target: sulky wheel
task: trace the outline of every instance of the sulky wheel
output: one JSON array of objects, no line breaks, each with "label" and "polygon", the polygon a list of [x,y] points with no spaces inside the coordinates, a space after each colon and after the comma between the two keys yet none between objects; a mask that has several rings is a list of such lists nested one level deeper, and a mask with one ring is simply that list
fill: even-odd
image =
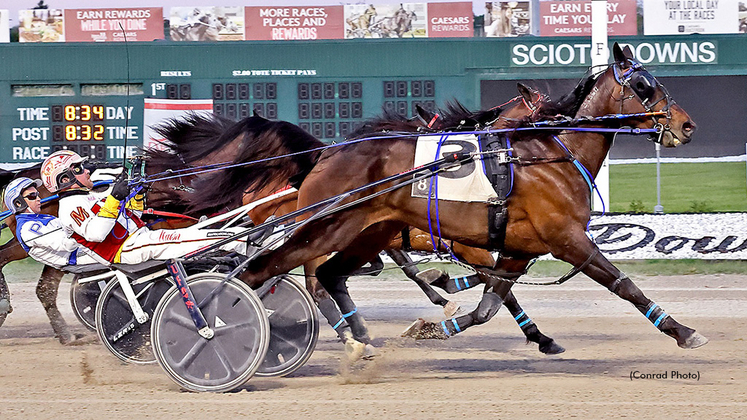
[{"label": "sulky wheel", "polygon": [[292,373],[305,364],[313,352],[318,339],[319,329],[319,320],[316,307],[306,289],[290,276],[281,276],[268,282],[275,282],[270,288],[261,287],[258,292],[266,309],[270,325],[270,341],[268,350],[264,360],[256,374],[258,376],[284,376]]},{"label": "sulky wheel", "polygon": [[70,301],[73,312],[80,322],[87,328],[91,330],[96,330],[95,322],[95,311],[98,299],[105,287],[109,279],[105,279],[81,283],[80,280],[84,277],[76,274],[72,281],[70,291]]},{"label": "sulky wheel", "polygon": [[[175,287],[167,292],[155,310],[152,322],[152,332],[154,353],[160,365],[175,382],[187,390],[202,392],[225,392],[241,386],[257,371],[266,354],[270,335],[268,318],[263,305],[256,293],[243,283],[235,279],[231,279],[222,285],[225,275],[217,273],[204,273],[190,276],[187,282],[196,301],[201,304],[200,309],[214,335],[210,340],[199,335],[181,296]],[[216,292],[210,300],[202,302],[217,287]]]},{"label": "sulky wheel", "polygon": [[155,362],[151,344],[150,329],[153,311],[162,297],[173,284],[170,278],[161,277],[153,280],[132,284],[133,289],[143,310],[150,317],[146,323],[140,324],[135,318],[119,283],[116,279],[109,282],[101,293],[95,312],[96,327],[100,340],[105,344],[106,348],[121,360],[128,363],[143,364]]}]

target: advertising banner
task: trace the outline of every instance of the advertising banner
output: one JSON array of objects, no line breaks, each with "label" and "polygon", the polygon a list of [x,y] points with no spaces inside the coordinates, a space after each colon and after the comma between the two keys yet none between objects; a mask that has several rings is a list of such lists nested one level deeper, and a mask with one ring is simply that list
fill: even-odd
[{"label": "advertising banner", "polygon": [[9,42],[9,10],[0,9],[0,42],[5,43]]},{"label": "advertising banner", "polygon": [[125,40],[129,42],[140,41],[150,41],[158,39],[164,39],[163,20],[163,13],[162,8],[114,8],[110,9],[64,9],[65,33],[65,42],[120,42]]},{"label": "advertising banner", "polygon": [[739,33],[739,0],[643,0],[643,11],[644,35],[671,35],[701,33],[710,34]]},{"label": "advertising banner", "polygon": [[244,7],[172,7],[169,14],[170,24],[170,38],[174,41],[235,41],[244,40]]},{"label": "advertising banner", "polygon": [[395,4],[374,5],[369,4],[344,5],[345,38],[411,38],[428,36],[428,3],[399,3]]},{"label": "advertising banner", "polygon": [[428,21],[428,37],[470,37],[474,36],[472,2],[455,2],[453,3],[428,3],[428,13],[427,17]]},{"label": "advertising banner", "polygon": [[343,15],[344,11],[342,6],[289,7],[283,6],[269,6],[265,7],[245,7],[245,13],[246,31],[245,40],[302,40],[325,39],[340,39],[344,38]]},{"label": "advertising banner", "polygon": [[499,1],[497,2],[486,2],[485,25],[485,37],[513,37],[531,34],[532,23],[531,18],[530,1]]},{"label": "advertising banner", "polygon": [[204,100],[168,100],[164,99],[144,98],[144,104],[143,125],[144,129],[143,144],[143,149],[158,149],[163,147],[159,146],[166,140],[155,132],[153,128],[168,119],[173,118],[178,118],[192,113],[199,114],[212,114],[213,108],[213,103],[212,99]]},{"label": "advertising banner", "polygon": [[[591,36],[591,17],[592,1],[571,0],[573,1],[540,1],[540,36]],[[607,0],[607,33],[612,36],[637,35],[637,6],[635,0]]]},{"label": "advertising banner", "polygon": [[610,215],[592,219],[589,228],[590,233],[604,255],[613,260],[628,259],[733,259],[742,260],[747,258],[747,237],[744,233],[747,226],[747,213],[715,213],[709,214],[627,215]]},{"label": "advertising banner", "polygon": [[65,42],[64,27],[64,20],[63,9],[35,9],[31,10],[19,10],[19,42]]}]

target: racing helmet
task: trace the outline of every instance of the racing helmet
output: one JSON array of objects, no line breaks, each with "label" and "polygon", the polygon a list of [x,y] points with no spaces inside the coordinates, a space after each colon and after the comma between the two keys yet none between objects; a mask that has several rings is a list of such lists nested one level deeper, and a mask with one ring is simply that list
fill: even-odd
[{"label": "racing helmet", "polygon": [[31,186],[40,187],[43,183],[39,180],[34,180],[24,177],[23,177],[12,180],[5,189],[3,200],[6,207],[15,214],[23,212],[28,206],[22,195],[23,191]]},{"label": "racing helmet", "polygon": [[[75,184],[76,180],[75,175],[83,174],[84,168],[80,164],[87,159],[70,150],[59,150],[46,158],[42,164],[41,169],[41,177],[45,187],[51,192],[56,192]],[[62,180],[65,176],[69,179],[65,182]]]}]

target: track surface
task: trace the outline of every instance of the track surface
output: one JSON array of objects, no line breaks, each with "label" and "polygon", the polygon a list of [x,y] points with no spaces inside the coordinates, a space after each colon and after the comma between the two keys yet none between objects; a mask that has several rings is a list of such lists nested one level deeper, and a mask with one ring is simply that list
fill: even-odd
[{"label": "track surface", "polygon": [[[110,419],[148,417],[171,418],[234,418],[242,416],[269,419],[374,417],[418,419],[447,418],[658,418],[747,418],[747,376],[746,367],[747,276],[716,275],[673,277],[634,277],[634,281],[672,316],[708,337],[712,342],[697,350],[681,350],[632,307],[582,276],[558,287],[517,286],[514,290],[525,309],[542,330],[568,349],[563,355],[547,357],[538,352],[535,345],[526,345],[518,327],[504,309],[490,322],[445,341],[421,341],[399,338],[399,333],[416,317],[440,320],[440,309],[431,306],[412,282],[355,277],[348,285],[376,339],[381,355],[374,361],[348,364],[331,329],[324,326],[317,350],[306,365],[289,378],[252,379],[238,392],[218,395],[181,392],[157,366],[130,366],[119,363],[99,342],[64,348],[55,339],[34,292],[34,283],[10,283],[14,311],[0,329],[0,412],[5,419]],[[464,308],[472,309],[481,293],[473,290],[453,296]],[[59,302],[70,324],[77,323],[69,308],[67,283],[62,284]],[[630,379],[633,371],[645,374],[668,374],[666,379]],[[672,378],[672,371],[698,378]]]}]

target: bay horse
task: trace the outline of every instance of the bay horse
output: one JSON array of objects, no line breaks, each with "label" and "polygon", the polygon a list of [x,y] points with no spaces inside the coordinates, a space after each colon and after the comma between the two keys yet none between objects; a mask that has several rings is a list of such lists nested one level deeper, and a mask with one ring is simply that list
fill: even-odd
[{"label": "bay horse", "polygon": [[[696,126],[686,111],[676,104],[667,91],[633,56],[629,48],[623,50],[617,43],[613,47],[614,62],[602,71],[585,76],[571,99],[575,109],[574,117],[592,131],[561,130],[557,134],[546,131],[515,131],[511,137],[515,169],[513,189],[505,204],[507,212],[501,256],[492,270],[481,270],[489,275],[481,301],[471,313],[435,324],[422,322],[419,329],[423,337],[444,338],[452,336],[474,325],[485,323],[495,315],[515,281],[505,279],[507,273],[522,274],[533,258],[546,254],[568,263],[621,298],[630,302],[662,332],[671,337],[683,348],[698,348],[709,341],[693,329],[681,324],[645,295],[630,279],[603,256],[594,242],[586,235],[593,179],[598,173],[615,137],[615,130],[624,126],[658,130],[658,141],[667,148],[690,142]],[[317,278],[336,301],[343,312],[356,310],[344,282],[344,274],[368,261],[387,246],[404,226],[409,225],[425,230],[429,229],[428,200],[410,197],[408,189],[387,190],[393,183],[375,185],[371,192],[384,192],[365,201],[354,201],[368,195],[366,191],[355,189],[412,169],[415,146],[414,135],[353,142],[323,153],[312,168],[299,168],[308,173],[299,189],[298,208],[305,208],[326,199],[353,192],[345,201],[356,204],[317,218],[299,228],[279,247],[256,258],[238,278],[255,288],[270,278],[323,255],[337,253],[316,270]],[[443,237],[471,246],[488,248],[492,246],[486,225],[489,213],[488,204],[444,201],[440,205],[440,230]]]},{"label": "bay horse", "polygon": [[[242,154],[236,158],[232,169],[218,171],[216,176],[184,177],[189,183],[188,194],[185,188],[175,188],[176,195],[148,192],[149,206],[166,207],[172,205],[188,207],[175,210],[192,214],[213,212],[236,207],[266,196],[273,190],[304,176],[289,169],[309,165],[317,152],[299,153],[304,150],[322,149],[325,145],[307,134],[298,132],[298,128],[285,122],[272,122],[257,116],[249,117],[226,131],[225,126],[231,124],[219,117],[192,116],[185,119],[176,119],[158,127],[159,134],[170,142],[166,150],[146,150],[146,157],[151,172],[154,166],[182,170],[174,165],[179,162],[197,166],[214,160],[216,150],[233,149],[237,143],[251,154],[257,153],[257,148],[268,148],[279,133],[292,140],[292,149],[284,148],[281,154],[291,154],[290,162],[280,163],[272,160],[252,165],[251,169],[254,176],[247,180],[241,167]],[[460,125],[476,125],[501,118],[510,120],[532,113],[532,103],[540,101],[541,93],[520,85],[520,89],[526,98],[506,110],[498,108],[473,114],[457,103],[450,104],[448,109],[439,116],[429,115],[421,109],[423,124],[415,122],[408,128],[415,130],[422,128],[440,129]],[[307,288],[331,325],[337,330],[344,342],[349,340],[341,331],[352,327],[353,340],[369,342],[363,319],[354,313],[343,320],[329,296],[313,275],[321,261],[305,263]],[[565,351],[553,339],[544,335],[524,312],[510,292],[506,298],[506,304],[529,341],[538,343],[541,353],[556,354]],[[436,304],[446,305],[449,301],[444,299],[417,276],[418,272],[401,248],[401,243],[394,242],[387,252]],[[282,215],[294,210],[296,195],[288,195],[279,203],[271,202],[251,212],[252,219],[262,221],[271,214]],[[457,245],[456,252],[472,264],[493,266],[493,259],[489,252]],[[420,250],[431,251],[424,232],[416,231],[411,235],[413,244]],[[387,120],[382,120],[377,126],[387,126]],[[161,185],[160,192],[167,190]],[[270,178],[264,174],[274,174]]]}]

